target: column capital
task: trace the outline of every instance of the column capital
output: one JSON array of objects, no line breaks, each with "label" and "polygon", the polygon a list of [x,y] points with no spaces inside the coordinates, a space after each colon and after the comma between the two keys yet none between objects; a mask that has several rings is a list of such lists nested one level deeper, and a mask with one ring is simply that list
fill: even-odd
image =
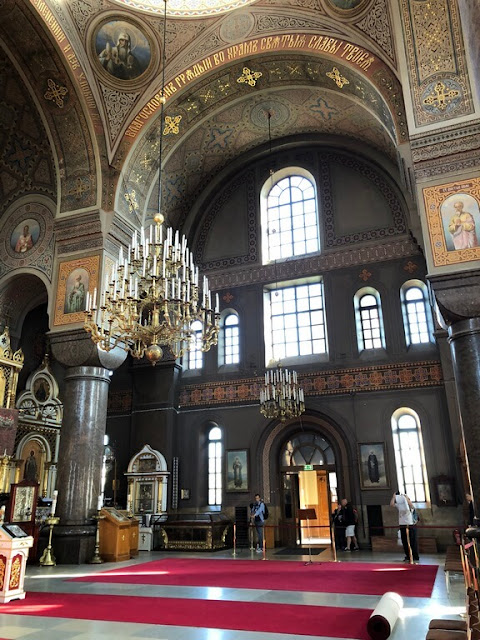
[{"label": "column capital", "polygon": [[451,274],[431,275],[427,276],[431,289],[434,293],[437,309],[440,315],[439,321],[443,321],[445,328],[457,323],[470,319],[475,319],[480,318],[480,270],[469,270]]},{"label": "column capital", "polygon": [[124,350],[118,347],[108,352],[101,350],[92,340],[89,334],[83,329],[77,329],[58,332],[49,332],[49,336],[52,353],[56,360],[68,367],[101,367],[111,370],[115,370],[125,361],[127,354]]}]

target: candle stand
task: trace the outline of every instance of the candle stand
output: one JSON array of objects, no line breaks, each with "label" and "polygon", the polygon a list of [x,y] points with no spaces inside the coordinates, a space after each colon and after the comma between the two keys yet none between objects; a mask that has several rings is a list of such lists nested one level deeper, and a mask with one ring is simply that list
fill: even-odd
[{"label": "candle stand", "polygon": [[89,561],[90,564],[101,564],[104,562],[100,555],[99,551],[100,543],[100,529],[99,525],[101,520],[105,518],[105,516],[100,514],[100,509],[94,517],[97,522],[96,529],[95,545],[95,549],[93,557]]},{"label": "candle stand", "polygon": [[42,566],[56,566],[56,561],[52,551],[52,539],[53,527],[59,523],[60,517],[50,516],[45,519],[45,523],[49,525],[49,535],[48,544],[43,553],[38,563]]}]

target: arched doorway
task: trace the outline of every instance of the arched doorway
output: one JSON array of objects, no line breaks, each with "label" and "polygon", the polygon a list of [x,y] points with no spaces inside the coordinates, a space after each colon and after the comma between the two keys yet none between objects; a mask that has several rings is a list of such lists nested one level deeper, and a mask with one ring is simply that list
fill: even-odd
[{"label": "arched doorway", "polygon": [[[292,432],[284,442],[280,452],[279,468],[281,477],[281,542],[286,546],[321,544],[330,544],[330,515],[332,511],[332,505],[338,502],[337,486],[338,488],[335,451],[329,440],[312,429],[308,431],[303,430]],[[316,516],[307,520],[300,519],[304,509],[314,510]]]}]

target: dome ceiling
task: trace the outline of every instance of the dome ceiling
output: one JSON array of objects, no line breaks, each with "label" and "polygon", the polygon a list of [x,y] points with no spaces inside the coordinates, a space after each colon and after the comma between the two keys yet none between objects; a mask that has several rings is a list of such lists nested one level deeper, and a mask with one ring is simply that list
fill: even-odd
[{"label": "dome ceiling", "polygon": [[[254,1],[252,0],[168,0],[167,5],[167,15],[178,17],[199,17],[216,15],[230,11],[237,8],[244,7]],[[164,0],[114,0],[119,4],[154,14],[164,14]]]}]

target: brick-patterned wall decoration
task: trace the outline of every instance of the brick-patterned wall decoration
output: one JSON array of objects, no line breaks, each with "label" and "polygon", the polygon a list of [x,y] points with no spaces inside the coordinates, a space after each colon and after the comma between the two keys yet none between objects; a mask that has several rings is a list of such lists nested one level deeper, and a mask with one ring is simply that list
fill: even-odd
[{"label": "brick-patterned wall decoration", "polygon": [[[443,377],[440,362],[436,361],[423,361],[425,362],[393,364],[317,372],[299,375],[299,381],[304,390],[306,396],[342,394],[353,392],[382,391],[397,389],[404,389],[442,385]],[[258,401],[262,377],[187,385],[182,386],[179,403],[180,407],[186,407],[254,402]]]}]

